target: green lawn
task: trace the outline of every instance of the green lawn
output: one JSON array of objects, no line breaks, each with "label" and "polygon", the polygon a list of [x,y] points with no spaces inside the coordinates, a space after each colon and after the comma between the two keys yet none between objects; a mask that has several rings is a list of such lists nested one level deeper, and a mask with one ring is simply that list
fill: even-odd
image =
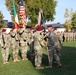
[{"label": "green lawn", "polygon": [[[42,70],[36,70],[32,64],[30,60],[24,61],[23,62],[20,58],[20,62],[13,63],[15,62],[12,61],[12,57],[10,57],[9,61],[10,63],[9,64],[5,64],[5,66],[2,62],[1,53],[1,49],[0,52],[0,75],[76,75],[76,42],[65,42],[67,43],[63,43],[63,46],[61,52],[62,56],[61,57],[62,64],[62,68],[56,68],[58,67],[54,64],[53,63],[53,67],[54,68],[50,69],[51,68],[47,69],[46,68]],[[47,59],[47,55],[45,50],[44,48],[43,60],[43,64],[44,66],[48,64]],[[11,52],[10,53],[11,55]],[[29,58],[29,55],[28,56]]]}]

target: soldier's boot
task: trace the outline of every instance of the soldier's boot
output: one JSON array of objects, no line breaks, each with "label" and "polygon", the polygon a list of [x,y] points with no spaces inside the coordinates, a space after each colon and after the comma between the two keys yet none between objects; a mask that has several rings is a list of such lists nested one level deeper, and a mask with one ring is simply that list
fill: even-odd
[{"label": "soldier's boot", "polygon": [[45,68],[52,68],[52,66],[48,65],[50,66],[45,66]]},{"label": "soldier's boot", "polygon": [[62,66],[62,64],[60,63],[56,65],[58,66],[57,67],[61,68]]},{"label": "soldier's boot", "polygon": [[15,58],[13,62],[16,62],[16,60]]},{"label": "soldier's boot", "polygon": [[3,64],[6,64],[6,62],[3,62]]},{"label": "soldier's boot", "polygon": [[49,65],[44,68],[52,68],[52,62],[49,62]]},{"label": "soldier's boot", "polygon": [[44,67],[38,66],[36,68],[37,70],[44,69]]},{"label": "soldier's boot", "polygon": [[26,58],[22,58],[22,60],[28,60],[28,58],[24,57]]},{"label": "soldier's boot", "polygon": [[7,60],[6,64],[10,63],[8,62]]},{"label": "soldier's boot", "polygon": [[21,60],[17,59],[15,60],[18,62]]}]

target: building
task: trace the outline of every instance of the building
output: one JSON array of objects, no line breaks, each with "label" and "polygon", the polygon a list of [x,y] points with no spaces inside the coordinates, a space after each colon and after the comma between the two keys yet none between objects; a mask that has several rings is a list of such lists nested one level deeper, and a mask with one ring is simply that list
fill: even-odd
[{"label": "building", "polygon": [[58,28],[56,29],[60,32],[62,32],[66,31],[66,29],[64,25],[65,24],[55,23],[53,24],[47,24],[43,27],[47,28],[47,26],[52,25],[53,27],[54,28]]},{"label": "building", "polygon": [[4,20],[4,25],[7,25],[8,21],[9,20]]}]

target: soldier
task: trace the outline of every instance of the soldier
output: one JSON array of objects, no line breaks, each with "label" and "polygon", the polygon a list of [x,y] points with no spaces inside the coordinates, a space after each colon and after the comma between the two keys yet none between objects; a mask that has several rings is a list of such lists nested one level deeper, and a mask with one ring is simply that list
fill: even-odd
[{"label": "soldier", "polygon": [[65,38],[64,42],[67,42],[67,32],[65,30],[64,34],[64,38]]},{"label": "soldier", "polygon": [[29,44],[30,50],[31,58],[33,58],[35,54],[34,47],[34,40],[33,35],[34,29],[32,28],[30,28],[29,39]]},{"label": "soldier", "polygon": [[[56,52],[60,59],[61,55],[61,49],[63,42],[62,36],[60,36],[60,32],[59,32],[56,30],[58,29],[54,30],[54,33],[57,35],[55,36],[56,42],[55,40],[56,46]],[[55,61],[55,63],[56,63],[56,62]],[[61,65],[61,64],[60,63],[60,65]]]},{"label": "soldier", "polygon": [[41,38],[40,32],[41,34],[42,30],[42,27],[41,26],[37,26],[36,29],[37,30],[34,34],[34,43],[35,55],[35,63],[36,69],[43,69],[45,68],[41,66],[42,60],[42,49],[41,45],[43,45],[42,41],[43,41]]},{"label": "soldier", "polygon": [[75,42],[75,30],[73,33],[73,39]]},{"label": "soldier", "polygon": [[57,39],[56,41],[56,36],[54,32],[53,33],[53,29],[51,25],[47,27],[49,28],[48,29],[47,40],[47,45],[48,53],[49,65],[48,67],[52,68],[53,59],[53,55],[54,57],[57,62],[58,66],[61,66],[60,59],[57,53],[56,48],[57,43],[56,45],[56,43]]},{"label": "soldier", "polygon": [[2,33],[1,46],[2,50],[0,51],[2,52],[3,64],[5,64],[10,63],[8,61],[9,53],[10,41],[10,31],[7,29],[2,29]]},{"label": "soldier", "polygon": [[13,58],[14,62],[20,61],[18,59],[19,46],[19,44],[17,42],[18,39],[17,34],[17,30],[16,29],[12,29],[10,33],[11,39],[11,47],[13,54]]},{"label": "soldier", "polygon": [[28,39],[28,35],[27,30],[26,30],[23,28],[21,28],[19,32],[20,42],[19,41],[20,45],[21,52],[22,60],[28,60],[27,58],[27,54],[28,44],[27,46]]}]

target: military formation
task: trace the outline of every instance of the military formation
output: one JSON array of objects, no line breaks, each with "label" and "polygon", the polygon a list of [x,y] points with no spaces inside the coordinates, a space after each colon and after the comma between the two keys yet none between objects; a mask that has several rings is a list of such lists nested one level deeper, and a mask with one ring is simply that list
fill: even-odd
[{"label": "military formation", "polygon": [[76,41],[76,31],[67,31],[69,32],[65,31],[66,32],[62,33],[64,38],[64,42],[67,42]]},{"label": "military formation", "polygon": [[[46,48],[48,57],[48,61],[45,62],[48,62],[49,61],[48,65],[45,68],[52,68],[53,67],[53,63],[57,64],[57,67],[61,67],[62,66],[61,61],[61,50],[63,43],[63,37],[60,32],[57,31],[57,29],[54,29],[51,25],[47,27],[47,31],[48,30],[47,32],[42,26],[37,26],[34,28],[27,29],[23,28],[18,29],[20,30],[12,29],[9,31],[6,29],[2,29],[2,31],[0,33],[0,37],[1,41],[0,39],[1,50],[3,62],[3,64],[5,64],[9,63],[9,59],[8,61],[9,55],[9,51],[12,50],[12,54],[13,62],[17,62],[21,61],[19,59],[19,50],[21,53],[21,59],[24,60],[28,60],[27,53],[28,55],[28,51],[30,51],[30,55],[32,60],[34,60],[35,65],[34,63],[36,69],[44,69],[44,68],[42,65],[43,61],[42,63],[43,55],[43,47]],[[65,35],[65,39],[66,41],[66,37]],[[73,37],[75,36],[71,37],[71,38],[75,38]],[[27,49],[31,48],[30,49],[30,50]]]}]

